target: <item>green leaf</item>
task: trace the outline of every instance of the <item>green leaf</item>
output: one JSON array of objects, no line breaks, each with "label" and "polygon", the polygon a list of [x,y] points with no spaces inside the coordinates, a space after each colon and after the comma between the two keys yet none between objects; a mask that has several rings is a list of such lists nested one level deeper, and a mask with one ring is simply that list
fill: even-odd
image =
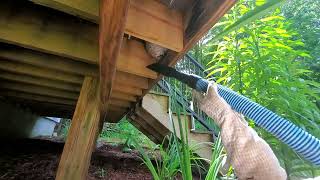
[{"label": "green leaf", "polygon": [[240,28],[241,27],[258,19],[266,14],[272,10],[273,10],[281,5],[286,0],[270,0],[262,5],[255,8],[254,10],[250,11],[247,13],[237,21],[231,25],[229,26],[220,33],[211,39],[211,41],[215,41],[226,35],[235,30]]}]

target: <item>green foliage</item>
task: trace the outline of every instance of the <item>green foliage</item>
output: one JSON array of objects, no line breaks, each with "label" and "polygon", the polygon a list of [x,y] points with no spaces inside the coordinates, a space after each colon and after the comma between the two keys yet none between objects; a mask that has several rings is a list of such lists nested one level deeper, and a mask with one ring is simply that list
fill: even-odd
[{"label": "green foliage", "polygon": [[[217,41],[216,36],[212,35],[207,37],[207,43],[205,47],[208,50],[203,50],[206,54],[210,75],[214,75],[219,83],[223,84],[242,94],[250,98],[305,129],[316,137],[320,138],[320,113],[316,103],[319,100],[320,84],[309,77],[315,73],[307,66],[306,59],[312,58],[305,45],[305,43],[301,40],[301,36],[293,27],[291,22],[286,20],[279,9],[268,15],[264,13],[264,17],[256,16],[256,18],[242,18],[249,16],[256,5],[254,1],[240,1],[223,19],[222,26],[227,26],[226,30],[233,29],[227,33],[221,32],[224,36]],[[296,176],[301,172],[314,171],[312,167],[298,157],[284,145],[264,131],[258,128],[256,128],[260,135],[266,139],[280,159],[288,174]],[[210,32],[218,32],[224,29],[219,25],[217,31],[213,30]],[[235,24],[230,26],[227,24]],[[245,21],[245,23],[238,22]]]},{"label": "green foliage", "polygon": [[119,144],[123,144],[127,143],[128,146],[131,147],[129,143],[130,143],[131,139],[139,139],[139,140],[144,146],[151,147],[155,146],[155,144],[147,137],[136,128],[125,118],[116,123],[104,123],[104,126],[99,138],[101,140],[103,140],[109,142],[113,142]]},{"label": "green foliage", "polygon": [[[170,118],[169,120],[172,126],[173,133],[169,136],[167,136],[161,145],[158,145],[156,149],[159,150],[160,157],[155,154],[151,155],[146,153],[146,152],[136,140],[133,140],[134,144],[137,148],[141,154],[144,163],[148,168],[153,176],[154,179],[159,180],[175,179],[180,174],[184,180],[192,180],[193,178],[192,168],[196,168],[199,170],[200,178],[201,180],[201,173],[204,169],[205,173],[207,171],[202,163],[205,159],[197,157],[194,152],[197,148],[201,147],[199,143],[193,146],[189,144],[188,135],[189,131],[188,126],[188,121],[185,109],[179,106],[177,100],[176,92],[172,90],[170,98],[169,111]],[[216,179],[221,165],[222,159],[224,155],[222,155],[223,150],[223,146],[221,142],[221,138],[219,137],[214,145],[214,151],[210,165],[207,175],[205,179],[209,180]],[[172,111],[176,113],[178,120],[178,124],[173,120]],[[153,164],[152,160],[156,161]]]},{"label": "green foliage", "polygon": [[62,123],[61,126],[60,132],[58,134],[65,139],[66,139],[69,129],[70,129],[71,121],[70,119],[62,119],[60,123]]},{"label": "green foliage", "polygon": [[281,8],[284,15],[287,21],[291,22],[290,28],[296,30],[301,36],[302,40],[305,44],[305,48],[310,52],[310,57],[305,57],[303,63],[312,70],[310,77],[319,83],[320,79],[320,22],[320,0],[291,0]]}]

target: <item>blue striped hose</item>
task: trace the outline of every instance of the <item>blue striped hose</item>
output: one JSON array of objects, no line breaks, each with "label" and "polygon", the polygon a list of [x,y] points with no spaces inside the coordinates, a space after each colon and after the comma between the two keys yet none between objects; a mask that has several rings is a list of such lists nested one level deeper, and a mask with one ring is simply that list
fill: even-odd
[{"label": "blue striped hose", "polygon": [[218,85],[218,92],[221,97],[236,111],[253,120],[255,124],[263,128],[272,134],[295,151],[314,164],[320,167],[320,140],[316,138],[302,129],[295,125],[289,121],[281,117],[269,110],[264,107],[237,93],[225,87]]}]

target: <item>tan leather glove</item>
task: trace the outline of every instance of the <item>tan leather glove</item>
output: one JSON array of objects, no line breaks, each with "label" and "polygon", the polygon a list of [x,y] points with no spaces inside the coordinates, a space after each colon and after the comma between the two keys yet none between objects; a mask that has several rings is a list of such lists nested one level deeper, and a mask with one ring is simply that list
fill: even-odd
[{"label": "tan leather glove", "polygon": [[280,165],[272,150],[266,142],[258,136],[256,132],[251,128],[247,124],[243,117],[233,110],[217,92],[217,85],[212,82],[209,86],[206,94],[202,94],[194,91],[194,96],[199,105],[201,110],[205,112],[209,116],[214,119],[215,123],[221,128],[221,138],[227,153],[227,156],[231,163],[238,178],[243,179],[281,180],[285,180],[287,176],[285,172]]}]

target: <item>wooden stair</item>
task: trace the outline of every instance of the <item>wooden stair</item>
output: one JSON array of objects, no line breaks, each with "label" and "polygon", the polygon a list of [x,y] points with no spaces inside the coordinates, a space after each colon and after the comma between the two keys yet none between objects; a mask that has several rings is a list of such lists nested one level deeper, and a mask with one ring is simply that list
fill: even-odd
[{"label": "wooden stair", "polygon": [[[129,117],[132,124],[136,127],[156,143],[161,143],[166,135],[169,135],[173,130],[170,119],[168,111],[169,97],[166,95],[153,93],[149,93],[144,97],[142,101],[135,109],[134,113]],[[205,158],[210,160],[212,155],[212,147],[208,144],[204,144],[209,142],[213,142],[212,134],[208,133],[200,133],[194,132],[190,130],[191,116],[187,115],[186,117],[180,117],[183,121],[187,120],[188,126],[188,130],[189,144],[198,146],[196,152],[200,157]],[[179,139],[180,137],[180,130],[178,126],[178,118],[176,114],[173,114],[172,116]]]}]

